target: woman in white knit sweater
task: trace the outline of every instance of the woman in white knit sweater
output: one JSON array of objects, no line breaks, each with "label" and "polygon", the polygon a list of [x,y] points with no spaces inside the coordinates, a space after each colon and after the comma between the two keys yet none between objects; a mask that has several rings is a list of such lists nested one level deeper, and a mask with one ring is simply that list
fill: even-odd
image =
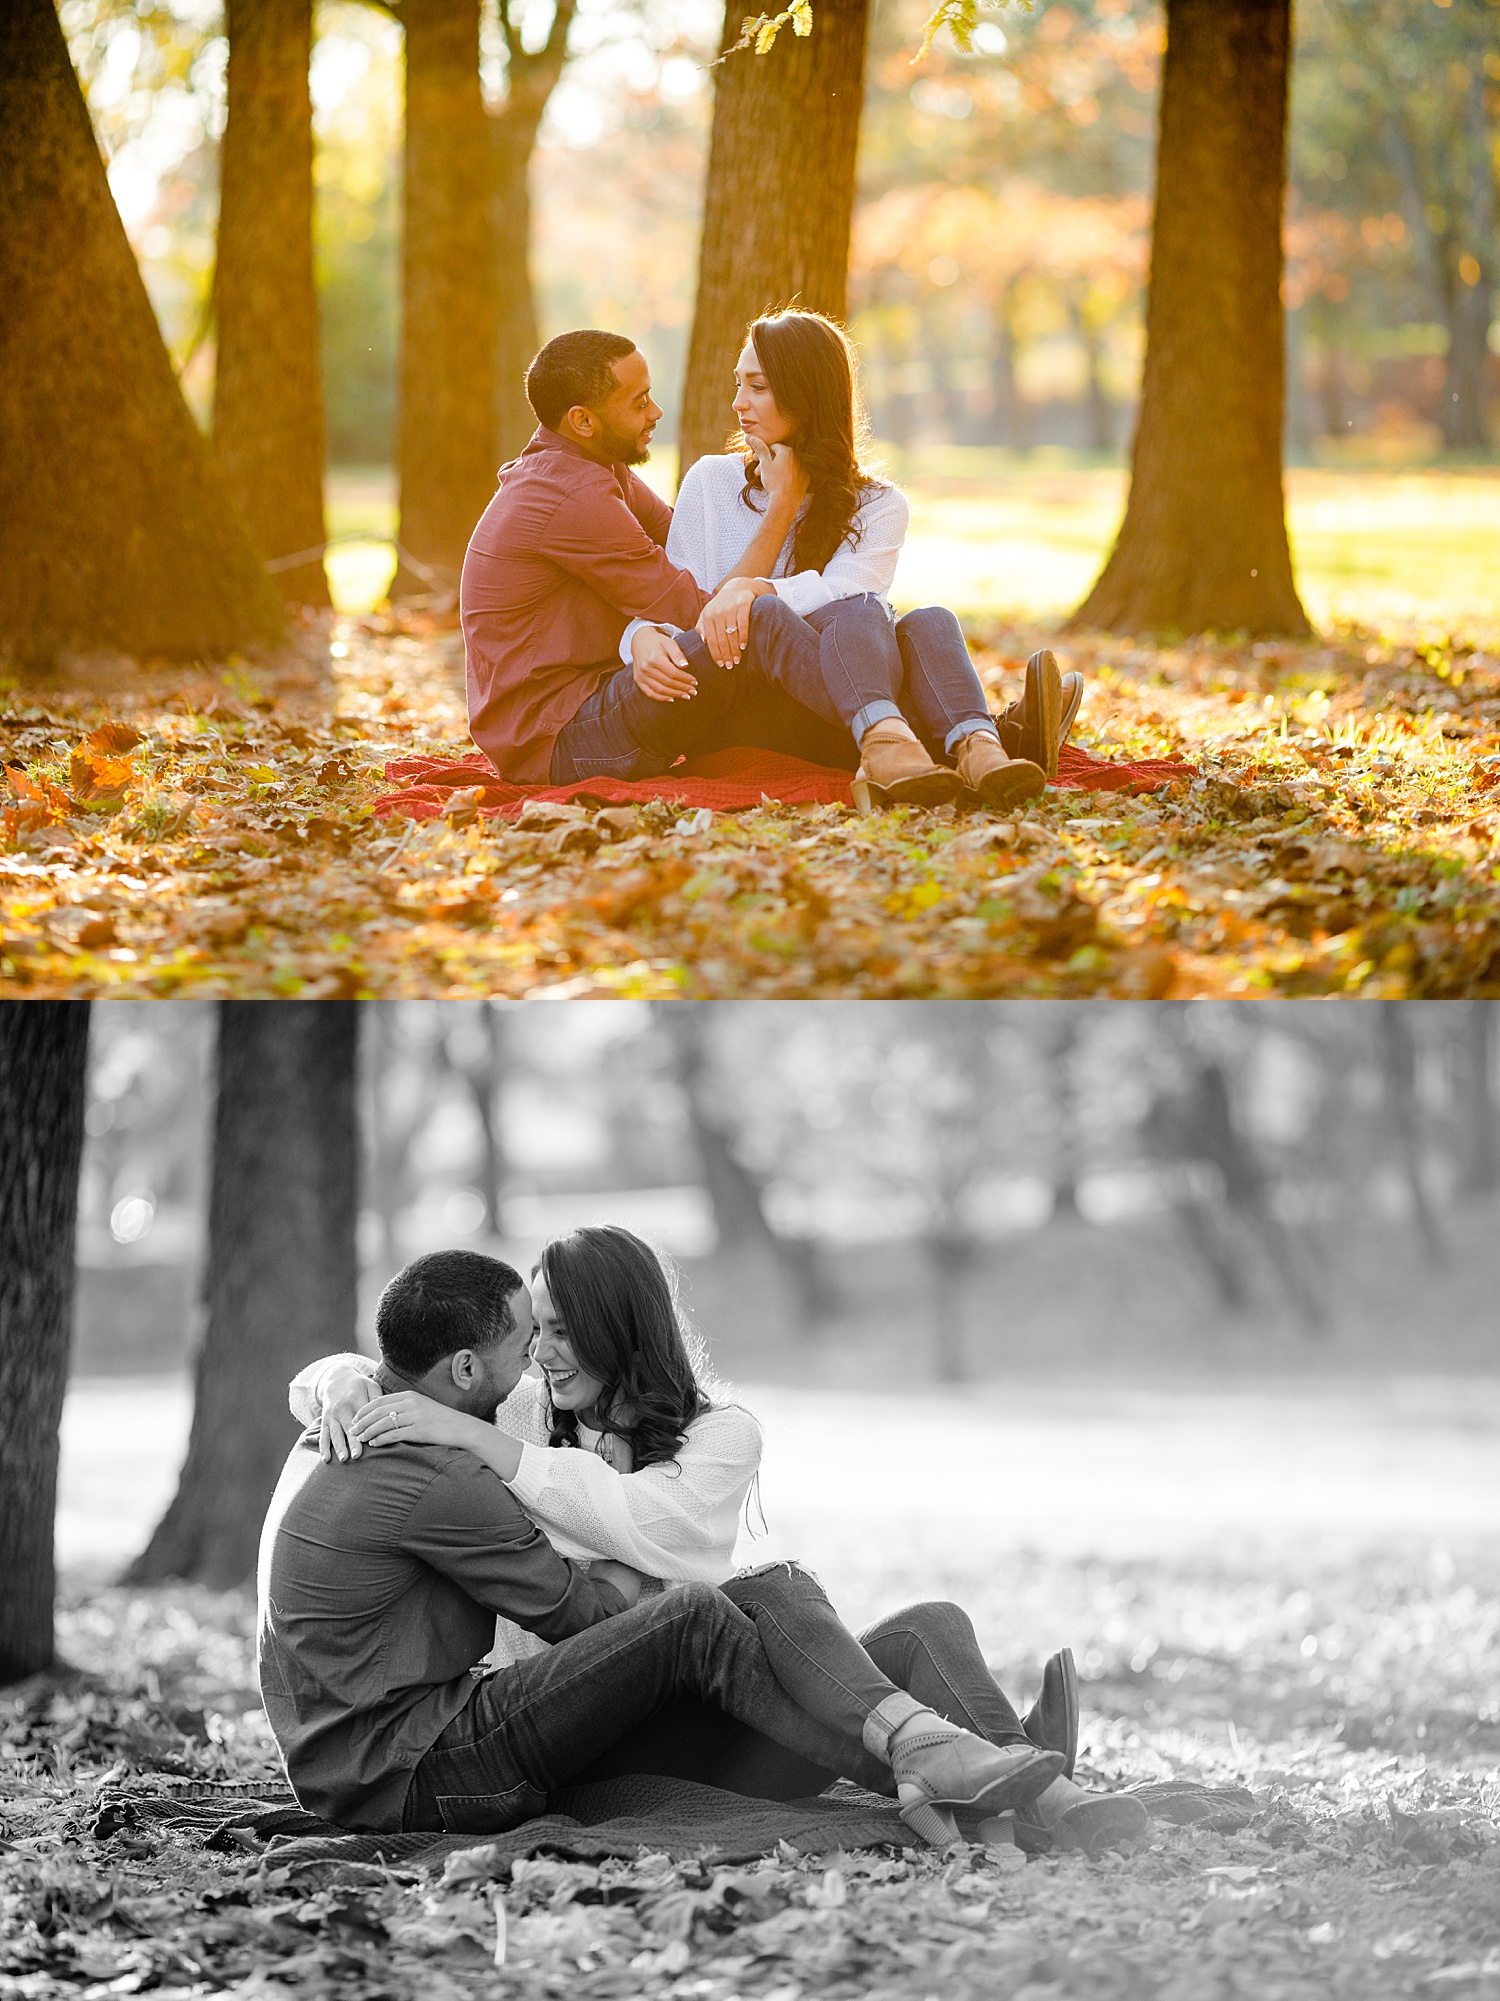
[{"label": "woman in white knit sweater", "polygon": [[[712,597],[697,630],[719,667],[745,661],[802,720],[802,742],[756,736],[758,742],[839,763],[857,747],[856,799],[860,804],[941,803],[968,791],[998,808],[1036,796],[1057,771],[1057,756],[1082,696],[1076,674],[1064,685],[1052,654],[1039,651],[1028,665],[1025,694],[996,724],[952,612],[928,606],[895,618],[889,596],[910,516],[904,494],[866,465],[853,350],[842,330],[819,314],[789,309],[751,325],[734,374],[739,450],[697,459],[682,479],[666,549]],[[684,635],[634,620],[626,629],[620,653],[647,692],[678,699],[692,686]],[[788,524],[779,554],[764,579],[740,575],[748,550],[774,516]],[[775,700],[745,702],[735,722],[778,718]]]},{"label": "woman in white knit sweater", "polygon": [[[664,1268],[649,1247],[620,1227],[583,1228],[547,1246],[531,1282],[541,1379],[523,1378],[488,1425],[411,1391],[380,1397],[367,1358],[340,1354],[310,1366],[291,1385],[291,1408],[304,1425],[319,1424],[324,1457],[344,1459],[391,1442],[453,1445],[471,1451],[498,1475],[565,1557],[622,1561],[660,1585],[688,1581],[716,1583],[761,1627],[774,1666],[777,1647],[809,1648],[827,1670],[870,1664],[933,1712],[999,1746],[1034,1744],[1063,1753],[1065,1770],[1027,1811],[1034,1839],[1094,1847],[1145,1831],[1145,1817],[1137,1802],[1083,1793],[1071,1780],[1077,1737],[1077,1697],[1070,1653],[1053,1657],[1041,1701],[1023,1725],[985,1667],[970,1622],[957,1606],[924,1603],[884,1619],[856,1640],[838,1622],[814,1581],[792,1564],[731,1575],[739,1523],[759,1468],[762,1430],[749,1411],[720,1395],[694,1360]],[[822,1789],[833,1778],[703,1705],[680,1702],[630,1742],[622,1769],[662,1771],[762,1797],[796,1798]],[[501,1621],[493,1660],[502,1665],[546,1644]],[[609,1776],[617,1768],[607,1759],[591,1777]]]}]

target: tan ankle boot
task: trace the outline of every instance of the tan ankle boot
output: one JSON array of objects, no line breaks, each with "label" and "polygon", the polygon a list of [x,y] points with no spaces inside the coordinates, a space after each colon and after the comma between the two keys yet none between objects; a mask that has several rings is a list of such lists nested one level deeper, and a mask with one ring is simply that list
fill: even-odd
[{"label": "tan ankle boot", "polygon": [[860,740],[861,764],[851,783],[851,792],[861,813],[869,813],[896,804],[936,805],[956,801],[964,786],[957,773],[934,762],[904,720],[886,717],[871,727]]},{"label": "tan ankle boot", "polygon": [[958,774],[966,788],[977,795],[986,806],[1002,811],[1011,809],[1041,795],[1046,785],[1046,774],[1040,767],[1026,759],[1008,759],[996,736],[985,729],[973,732],[961,740],[956,756]]}]

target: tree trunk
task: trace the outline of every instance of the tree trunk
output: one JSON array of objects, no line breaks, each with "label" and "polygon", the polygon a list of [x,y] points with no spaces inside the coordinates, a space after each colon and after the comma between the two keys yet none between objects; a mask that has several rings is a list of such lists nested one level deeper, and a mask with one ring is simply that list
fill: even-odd
[{"label": "tree trunk", "polygon": [[221,1003],[205,1296],[208,1320],[197,1365],[193,1423],[176,1497],[124,1581],[144,1584],[181,1576],[223,1589],[242,1583],[254,1570],[261,1523],[293,1435],[286,1407],[286,1383],[305,1363],[330,1349],[354,1346],[356,1310],[356,1150],[354,1100],[358,1006],[353,1003],[305,1002]]},{"label": "tree trunk", "polygon": [[541,344],[534,289],[530,272],[531,204],[529,169],[536,139],[536,124],[502,112],[493,119],[497,190],[496,220],[499,297],[495,375],[496,393],[497,463],[504,464],[519,455],[537,426],[524,391],[524,372]]},{"label": "tree trunk", "polygon": [[1016,368],[1016,343],[1014,320],[1015,288],[1012,280],[1002,289],[996,308],[994,324],[995,340],[991,358],[992,414],[995,442],[1008,449],[1023,452],[1031,449],[1030,414],[1021,397]]},{"label": "tree trunk", "polygon": [[281,635],[281,610],[183,399],[109,186],[52,0],[9,0],[0,10],[0,269],[5,273],[0,329],[0,634],[21,659],[45,659],[65,649],[116,649],[132,655],[220,656]]},{"label": "tree trunk", "polygon": [[527,50],[522,41],[519,22],[525,0],[500,0],[499,23],[507,45],[507,96],[502,108],[491,118],[498,281],[497,348],[495,358],[497,445],[500,464],[520,454],[536,425],[524,392],[524,372],[541,343],[530,267],[531,207],[529,172],[540,122],[563,67],[576,0],[557,0],[546,40],[541,49]]},{"label": "tree trunk", "polygon": [[680,474],[701,455],[720,452],[734,427],[731,405],[733,368],[748,322],[778,306],[795,304],[842,319],[846,310],[848,258],[870,0],[816,0],[810,35],[801,38],[785,27],[767,54],[726,53],[739,37],[741,10],[728,6],[718,68],[695,311],[687,363],[680,434]]},{"label": "tree trunk", "polygon": [[967,1315],[970,1276],[978,1250],[972,1240],[959,1231],[941,1226],[922,1241],[931,1276],[930,1311],[935,1376],[940,1382],[954,1384],[968,1380],[972,1373],[968,1356]]},{"label": "tree trunk", "polygon": [[[228,0],[227,119],[221,151],[215,302],[218,329],[214,413],[215,442],[227,485],[263,558],[274,563],[325,542],[322,481],[325,446],[317,297],[313,257],[313,145],[309,77],[313,0]],[[330,601],[321,555],[272,573],[287,602],[325,607]]]},{"label": "tree trunk", "polygon": [[1405,1003],[1391,1001],[1380,1003],[1377,1016],[1384,1105],[1389,1141],[1409,1197],[1417,1236],[1427,1262],[1435,1267],[1443,1257],[1447,1247],[1426,1184],[1422,1160],[1419,1112],[1416,1087],[1416,1053]]},{"label": "tree trunk", "polygon": [[774,1232],[765,1216],[760,1183],[735,1154],[729,1134],[711,1109],[706,1088],[707,1052],[703,1038],[709,1018],[699,1010],[710,1003],[673,1002],[653,1004],[655,1017],[667,1036],[704,1184],[712,1207],[720,1250],[729,1255],[746,1252],[768,1254],[791,1285],[807,1332],[812,1334],[833,1303],[821,1248],[815,1239],[788,1240]]},{"label": "tree trunk", "polygon": [[494,163],[479,77],[479,0],[404,0],[406,92],[402,274],[403,310],[398,463],[401,555],[391,595],[404,596],[456,588],[469,535],[494,493],[498,460],[494,416],[499,297],[494,220]]},{"label": "tree trunk", "polygon": [[1497,1133],[1495,1067],[1497,1003],[1483,1000],[1464,1002],[1460,1036],[1460,1086],[1459,1099],[1462,1128],[1459,1181],[1464,1194],[1491,1195],[1500,1185],[1500,1137]]},{"label": "tree trunk", "polygon": [[1068,626],[1132,632],[1219,630],[1306,635],[1311,629],[1294,584],[1285,524],[1281,461],[1284,349],[1280,295],[1290,0],[1168,0],[1144,374],[1126,516],[1106,568]]},{"label": "tree trunk", "polygon": [[1448,275],[1443,301],[1449,341],[1440,417],[1444,449],[1469,453],[1487,453],[1489,447],[1485,411],[1491,288],[1483,276],[1471,286],[1456,269]]},{"label": "tree trunk", "polygon": [[54,1656],[54,1522],[61,1415],[68,1372],[75,1271],[74,1239],[84,1114],[89,1002],[11,1002],[0,1004],[0,1686],[51,1666]]}]

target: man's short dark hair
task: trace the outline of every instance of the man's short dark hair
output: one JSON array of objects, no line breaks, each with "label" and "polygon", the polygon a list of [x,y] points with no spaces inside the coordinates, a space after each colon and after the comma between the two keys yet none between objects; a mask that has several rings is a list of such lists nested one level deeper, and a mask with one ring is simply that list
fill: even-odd
[{"label": "man's short dark hair", "polygon": [[518,1271],[497,1259],[464,1250],[448,1250],[420,1256],[392,1278],[380,1296],[375,1325],[383,1359],[402,1376],[415,1380],[460,1350],[484,1351],[515,1330],[516,1320],[511,1301],[524,1283]]},{"label": "man's short dark hair", "polygon": [[635,351],[635,343],[623,336],[596,329],[580,329],[564,333],[546,344],[533,359],[525,375],[525,391],[540,425],[555,430],[568,410],[577,405],[592,409],[609,397],[619,385],[612,364]]}]

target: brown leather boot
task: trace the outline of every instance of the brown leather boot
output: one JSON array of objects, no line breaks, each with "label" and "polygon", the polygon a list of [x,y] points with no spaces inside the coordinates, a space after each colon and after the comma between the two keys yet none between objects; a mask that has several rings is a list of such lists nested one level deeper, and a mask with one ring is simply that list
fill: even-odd
[{"label": "brown leather boot", "polygon": [[977,795],[986,806],[1003,811],[1017,807],[1042,794],[1046,785],[1046,775],[1039,766],[1023,759],[1008,759],[996,736],[985,730],[977,730],[962,739],[957,750],[957,769],[965,787]]},{"label": "brown leather boot", "polygon": [[933,806],[958,800],[964,784],[957,772],[935,763],[903,719],[885,717],[870,728],[860,741],[860,766],[851,782],[851,793],[862,814],[899,804]]},{"label": "brown leather boot", "polygon": [[[1055,781],[1060,750],[1067,742],[1081,705],[1084,689],[1082,675],[1073,670],[1058,676],[1055,656],[1045,649],[1033,654],[1027,664],[1023,695],[994,717],[1003,746],[1009,755],[1026,759],[1043,767],[1050,782]],[[1051,690],[1054,679],[1057,684],[1056,697]]]}]

